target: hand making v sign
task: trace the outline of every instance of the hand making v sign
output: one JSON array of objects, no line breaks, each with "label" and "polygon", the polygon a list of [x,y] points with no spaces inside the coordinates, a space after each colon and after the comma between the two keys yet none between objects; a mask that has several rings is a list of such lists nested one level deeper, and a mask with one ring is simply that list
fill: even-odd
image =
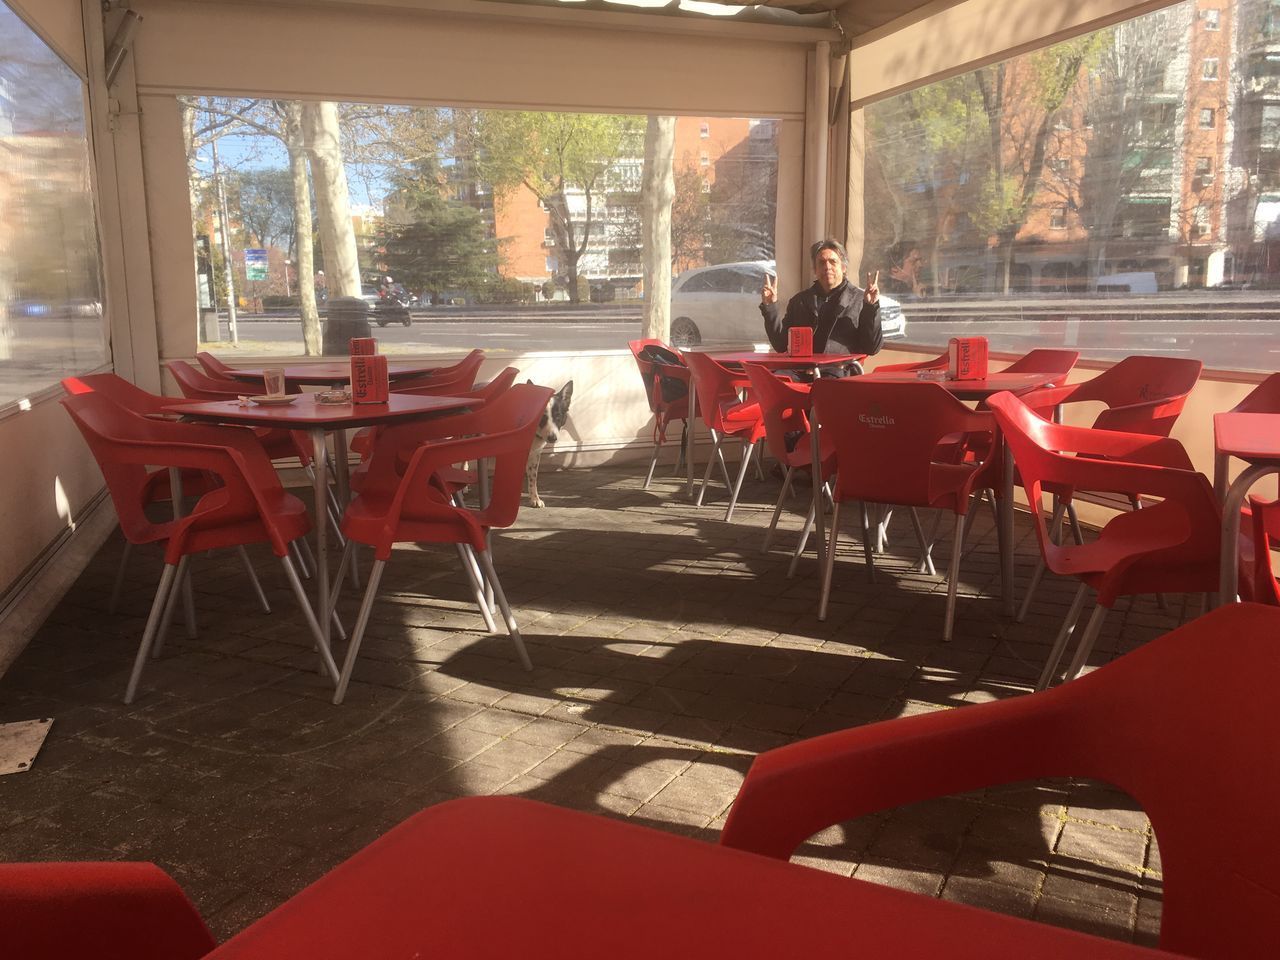
[{"label": "hand making v sign", "polygon": [[878,270],[873,274],[868,272],[867,285],[865,289],[865,301],[869,304],[878,304],[879,294],[878,282],[879,272]]},{"label": "hand making v sign", "polygon": [[767,273],[764,278],[764,282],[761,293],[761,302],[764,304],[772,304],[777,302],[777,298],[776,277]]}]

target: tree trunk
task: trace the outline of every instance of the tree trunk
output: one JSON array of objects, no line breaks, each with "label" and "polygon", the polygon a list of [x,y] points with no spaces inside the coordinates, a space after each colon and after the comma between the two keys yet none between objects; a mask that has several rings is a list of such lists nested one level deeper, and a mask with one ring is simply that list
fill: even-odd
[{"label": "tree trunk", "polygon": [[641,199],[642,214],[641,235],[644,302],[642,337],[668,342],[670,333],[671,255],[671,221],[675,187],[673,162],[676,121],[674,117],[650,115],[645,136]]},{"label": "tree trunk", "polygon": [[310,160],[321,242],[325,254],[326,282],[330,296],[360,297],[361,289],[357,246],[350,212],[347,180],[344,168],[336,104],[329,102],[302,102],[301,107],[301,126]]},{"label": "tree trunk", "polygon": [[288,151],[295,209],[295,261],[297,269],[299,302],[305,356],[317,356],[322,354],[322,338],[315,293],[315,271],[310,191],[306,162],[306,149],[303,136],[302,105],[296,101],[284,101],[286,146]]}]

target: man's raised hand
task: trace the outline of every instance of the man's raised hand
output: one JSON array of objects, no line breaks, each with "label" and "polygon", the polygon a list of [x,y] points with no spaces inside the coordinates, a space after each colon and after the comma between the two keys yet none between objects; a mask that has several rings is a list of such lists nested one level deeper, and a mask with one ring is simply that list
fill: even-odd
[{"label": "man's raised hand", "polygon": [[765,275],[761,294],[761,302],[764,304],[772,304],[777,302],[777,298],[776,277],[768,274]]}]

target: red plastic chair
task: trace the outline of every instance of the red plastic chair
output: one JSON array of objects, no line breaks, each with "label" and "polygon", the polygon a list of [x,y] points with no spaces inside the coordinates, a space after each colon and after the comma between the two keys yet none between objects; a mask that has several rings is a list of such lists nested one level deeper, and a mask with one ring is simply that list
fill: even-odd
[{"label": "red plastic chair", "polygon": [[[810,386],[782,379],[761,365],[748,363],[744,367],[765,421],[766,440],[771,454],[778,463],[785,466],[784,479],[761,550],[768,550],[796,470],[812,472],[812,436],[809,417],[811,403]],[[821,483],[825,484],[835,470],[835,445],[823,434],[820,438]],[[811,509],[801,537],[805,537],[813,521]]]},{"label": "red plastic chair", "polygon": [[[62,387],[71,395],[96,392],[122,407],[142,416],[173,419],[166,407],[183,403],[180,399],[151,394],[113,373],[100,373],[62,379]],[[142,494],[145,504],[172,504],[171,476],[169,469],[159,468],[148,472],[146,486]],[[202,471],[185,470],[180,472],[180,481],[183,497],[198,497],[216,488],[217,479]],[[116,611],[126,577],[133,546],[127,539],[107,608],[111,614]],[[242,545],[238,552],[264,613],[271,613],[271,608],[246,551]],[[255,431],[260,440],[264,431]],[[190,630],[195,624],[188,624]]]},{"label": "red plastic chair", "polygon": [[866,531],[865,503],[946,509],[956,514],[950,567],[943,640],[951,640],[965,521],[971,493],[993,486],[1000,463],[950,462],[949,449],[952,437],[994,433],[992,415],[971,410],[938,383],[877,383],[870,379],[855,379],[824,381],[813,384],[813,399],[821,437],[833,440],[837,467],[834,494],[835,504],[818,618],[825,619],[830,590],[837,539],[840,504],[848,499],[864,503],[864,541],[869,575],[872,571],[871,553]]},{"label": "red plastic chair", "polygon": [[[471,410],[478,410],[510,389],[519,373],[518,368],[507,367],[491,380],[486,383],[467,391],[450,391],[443,395],[466,398],[472,401]],[[368,427],[359,431],[352,437],[350,448],[361,456],[365,461],[372,452],[380,428]],[[428,433],[421,439],[435,439],[442,435],[436,432],[436,425],[442,421],[438,420],[421,421],[421,425]],[[353,475],[353,490],[356,482]]]},{"label": "red plastic chair", "polygon": [[[164,640],[191,553],[265,542],[282,561],[286,574],[319,647],[323,663],[336,682],[337,671],[289,555],[289,544],[306,534],[311,526],[303,503],[283,490],[271,463],[251,434],[243,429],[170,422],[146,418],[121,407],[95,391],[66,397],[61,401],[82,433],[101,469],[125,538],[134,545],[155,544],[163,547],[165,564],[126,690],[125,703],[132,703],[149,651]],[[145,514],[150,465],[202,471],[215,475],[221,485],[200,497],[187,515],[155,523]]]},{"label": "red plastic chair", "polygon": [[[702,505],[714,462],[718,460],[731,493],[724,520],[731,520],[744,478],[758,443],[765,435],[764,420],[757,402],[739,400],[738,390],[747,383],[745,376],[730,371],[706,354],[686,350],[682,355],[690,370],[697,396],[698,412],[711,434],[715,445],[705,471],[696,504]],[[742,439],[744,448],[736,482],[730,483],[721,445],[728,436]]]},{"label": "red plastic chair", "polygon": [[[674,420],[681,420],[687,426],[691,375],[680,354],[670,346],[657,339],[642,339],[629,342],[629,348],[636,362],[643,382],[647,400],[654,417],[654,449],[643,489],[649,489],[668,427]],[[679,384],[683,386],[683,395],[667,399],[664,395],[664,386],[671,394],[680,392]],[[677,456],[677,471],[683,458],[684,445],[681,443]]]},{"label": "red plastic chair", "polygon": [[1271,762],[1280,732],[1280,713],[1274,708],[1274,677],[1280,669],[1280,611],[1255,605],[1231,605],[1209,614],[1126,655],[1074,683],[1038,694],[856,727],[767,752],[756,758],[734,803],[720,840],[723,845],[784,860],[806,839],[835,824],[927,799],[1050,777],[1086,778],[1113,784],[1137,800],[1152,822],[1164,866],[1160,948],[1182,955],[1209,958],[1248,958],[1274,955],[1279,901],[1273,872],[1280,855],[1280,834],[1271,828],[1280,795],[1280,765]]},{"label": "red plastic chair", "polygon": [[[1134,356],[1120,361],[1091,380],[1080,383],[1036,390],[1023,396],[1023,401],[1047,419],[1057,406],[1089,401],[1106,405],[1091,426],[1098,429],[1165,437],[1169,435],[1202,371],[1203,365],[1200,361],[1178,358]],[[1077,544],[1083,540],[1070,489],[1048,489],[1058,497],[1051,524],[1055,539],[1063,516],[1069,518],[1072,532]],[[1024,620],[1045,570],[1043,564],[1037,564],[1016,619],[1020,622]],[[1130,501],[1135,510],[1142,507],[1141,499],[1135,497]]]},{"label": "red plastic chair", "polygon": [[[450,428],[457,438],[419,444],[401,476],[399,458],[413,425],[389,426],[380,434],[359,492],[348,506],[341,525],[348,542],[335,582],[340,584],[355,542],[374,547],[375,559],[333,702],[343,702],[383,571],[397,542],[451,543],[472,549],[484,577],[464,561],[463,565],[489,629],[494,629],[484,592],[484,582],[490,584],[523,666],[533,668],[492,563],[489,551],[489,531],[510,526],[517,518],[525,469],[533,437],[553,391],[535,384],[515,385],[479,411],[450,419]],[[435,475],[459,463],[489,459],[495,461],[489,503],[478,509],[465,508]]]},{"label": "red plastic chair", "polygon": [[[1045,689],[1053,678],[1090,588],[1096,590],[1098,602],[1065,676],[1075,678],[1087,659],[1108,610],[1119,596],[1147,593],[1213,591],[1217,583],[1221,513],[1208,480],[1194,469],[1182,445],[1170,438],[1053,424],[1038,416],[1023,401],[1009,393],[998,393],[988,401],[1016,459],[1045,565],[1056,574],[1077,577],[1082,581],[1036,688]],[[1147,494],[1161,500],[1145,509],[1116,515],[1090,544],[1054,544],[1041,511],[1043,494],[1052,490],[1114,492],[1136,498]]]},{"label": "red plastic chair", "polygon": [[68,960],[91,957],[115,960],[198,960],[217,945],[189,898],[167,874],[151,863],[49,863],[0,863],[0,938],[7,956],[27,960]]},{"label": "red plastic chair", "polygon": [[454,395],[448,391],[463,391],[472,389],[477,375],[485,357],[483,350],[475,349],[457,364],[448,367],[436,368],[409,378],[398,379],[392,382],[391,387],[393,392],[420,395]]}]

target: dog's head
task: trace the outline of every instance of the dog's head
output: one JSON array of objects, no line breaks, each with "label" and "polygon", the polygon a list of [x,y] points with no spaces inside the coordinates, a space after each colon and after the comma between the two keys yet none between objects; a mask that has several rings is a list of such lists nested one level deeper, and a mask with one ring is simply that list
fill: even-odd
[{"label": "dog's head", "polygon": [[569,381],[551,397],[547,407],[542,416],[535,436],[549,445],[554,445],[558,439],[558,433],[566,424],[573,388],[573,382]]}]

